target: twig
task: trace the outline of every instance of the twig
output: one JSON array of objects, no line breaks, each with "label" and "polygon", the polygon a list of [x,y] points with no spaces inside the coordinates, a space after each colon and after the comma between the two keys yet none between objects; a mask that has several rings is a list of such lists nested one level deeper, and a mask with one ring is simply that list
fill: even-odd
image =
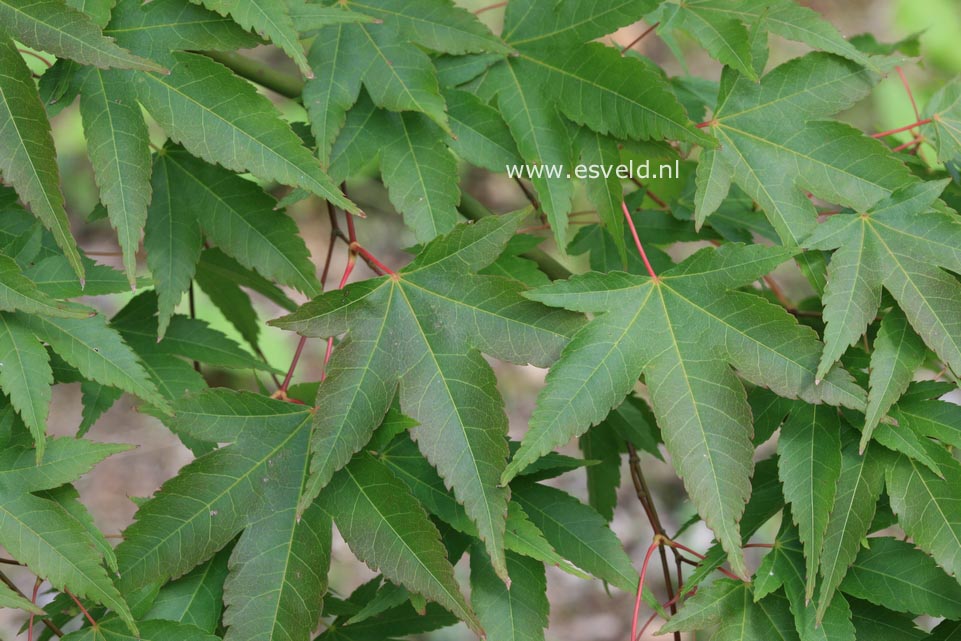
[{"label": "twig", "polygon": [[631,49],[652,32],[660,25],[659,21],[653,24],[649,27],[636,38],[627,45],[621,49],[621,55],[622,57],[626,55],[627,51]]},{"label": "twig", "polygon": [[876,138],[881,138],[913,129],[920,126],[928,124],[932,122],[932,118],[926,118],[902,127],[872,134],[871,137]]},{"label": "twig", "polygon": [[42,62],[48,69],[52,67],[52,63],[45,58],[32,51],[26,50],[27,49],[18,48],[18,52],[25,55],[28,55]]},{"label": "twig", "polygon": [[[629,466],[636,494],[644,509],[652,529],[655,534],[655,540],[666,540],[667,536],[662,525],[640,465],[640,460],[634,445],[628,442],[627,446],[629,454]],[[673,600],[674,596],[670,569],[665,550],[662,544],[659,551],[666,591],[669,599]],[[680,633],[674,633],[675,641],[680,641]],[[672,614],[676,612],[676,608],[672,605]],[[675,550],[675,557],[679,556]]]},{"label": "twig", "polygon": [[97,623],[90,614],[77,597],[68,590],[64,589],[65,593],[76,603],[85,617],[89,622],[92,626],[96,627]]},{"label": "twig", "polygon": [[475,15],[479,15],[485,12],[503,7],[504,7],[509,3],[505,0],[478,9],[473,12]]},{"label": "twig", "polygon": [[[36,606],[40,586],[41,586],[44,580],[39,577],[37,577],[33,588],[31,601],[34,606]],[[35,620],[35,614],[31,612],[28,625],[28,641],[33,641],[33,628]]]},{"label": "twig", "polygon": [[[195,319],[196,317],[195,297],[194,286],[194,281],[191,279],[189,286],[188,292],[189,314],[191,319]],[[198,360],[193,360],[193,367],[197,373],[201,373],[201,367]]]}]

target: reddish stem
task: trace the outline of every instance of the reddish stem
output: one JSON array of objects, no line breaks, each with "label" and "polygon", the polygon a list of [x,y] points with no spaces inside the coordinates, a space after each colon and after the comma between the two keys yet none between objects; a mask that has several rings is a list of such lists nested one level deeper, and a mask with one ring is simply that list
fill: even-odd
[{"label": "reddish stem", "polygon": [[635,600],[632,619],[631,632],[630,640],[633,641],[637,635],[640,608],[645,580],[650,561],[654,553],[661,544],[661,538],[656,536],[649,547],[645,556],[640,574]]},{"label": "reddish stem", "polygon": [[[356,261],[356,254],[352,252],[348,256],[348,260],[342,277],[337,289],[343,289],[354,268]],[[327,373],[326,369],[332,355],[333,347],[333,337],[329,337],[327,343],[327,345],[323,362],[323,366],[321,376],[322,383],[326,378]]]},{"label": "reddish stem", "polygon": [[[679,601],[682,596],[687,597],[693,596],[698,591],[696,586],[684,595],[680,592],[662,605],[664,609],[674,606]],[[657,617],[658,613],[654,612],[640,630],[635,638],[635,641],[639,641],[640,638],[651,624]]]},{"label": "reddish stem", "polygon": [[31,51],[24,49],[18,49],[18,52],[22,54],[28,55],[40,61],[48,68],[52,67],[52,63],[43,57]]},{"label": "reddish stem", "polygon": [[[705,555],[701,554],[690,548],[682,544],[672,540],[666,540],[665,543],[670,546],[693,555],[702,561],[706,559]],[[743,581],[743,579],[723,567],[717,567],[718,571],[728,577],[738,581]]]},{"label": "reddish stem", "polygon": [[352,241],[349,246],[351,251],[361,256],[364,260],[384,273],[396,277],[397,273],[395,272],[371,254],[368,250],[355,241]]},{"label": "reddish stem", "polygon": [[505,1],[498,2],[478,9],[473,12],[475,15],[479,15],[485,12],[506,6],[509,3],[505,0]]},{"label": "reddish stem", "polygon": [[299,341],[284,380],[278,391],[285,392],[288,390],[291,381],[295,370],[298,364],[304,349],[307,338],[306,336],[302,336]]},{"label": "reddish stem", "polygon": [[742,546],[745,548],[758,548],[773,549],[775,545],[764,543],[749,543]]},{"label": "reddish stem", "polygon": [[711,127],[717,124],[717,120],[713,119],[712,120],[706,121],[696,124],[696,128],[702,128]]},{"label": "reddish stem", "polygon": [[636,45],[659,26],[660,22],[655,22],[643,32],[636,38],[628,44],[621,49],[621,55],[625,56],[627,51],[634,47]]},{"label": "reddish stem", "polygon": [[893,148],[891,152],[899,152],[911,147],[917,146],[924,142],[923,138],[919,136],[905,143],[899,145]]},{"label": "reddish stem", "polygon": [[658,276],[654,271],[650,263],[640,240],[635,226],[625,202],[622,200],[622,210],[630,229],[638,251],[645,266],[651,278],[656,281],[658,280]]},{"label": "reddish stem", "polygon": [[896,70],[906,91],[912,106],[916,119],[920,121],[921,119],[920,113],[911,88],[901,67],[897,65]]},{"label": "reddish stem", "polygon": [[[36,606],[39,590],[39,589],[43,581],[40,577],[37,577],[32,594],[31,602]],[[35,619],[35,615],[31,612],[28,625],[28,641],[33,641],[33,628]]]},{"label": "reddish stem", "polygon": [[78,598],[68,590],[65,589],[66,594],[68,594],[77,605],[85,617],[89,622],[92,626],[96,627],[97,625],[96,621],[92,617],[86,609]]},{"label": "reddish stem", "polygon": [[871,137],[876,138],[880,138],[910,130],[916,127],[928,124],[932,122],[932,118],[926,118],[913,123],[898,128],[872,134]]}]

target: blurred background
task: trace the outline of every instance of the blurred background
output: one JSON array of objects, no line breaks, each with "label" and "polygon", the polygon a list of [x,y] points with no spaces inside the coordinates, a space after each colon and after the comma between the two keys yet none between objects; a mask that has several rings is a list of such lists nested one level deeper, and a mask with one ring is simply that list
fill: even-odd
[{"label": "blurred background", "polygon": [[[158,421],[136,412],[133,401],[126,396],[91,429],[88,439],[137,444],[137,449],[111,457],[76,485],[103,532],[117,536],[131,520],[136,508],[129,497],[148,497],[192,457]],[[930,95],[961,70],[961,3],[955,0],[819,0],[803,3],[819,11],[847,37],[867,32],[888,43],[920,32],[921,57],[904,69],[921,109]],[[547,638],[556,641],[620,641],[628,636],[633,595],[607,590],[600,581],[584,581],[549,568],[548,586],[552,612]],[[116,237],[105,221],[83,223],[97,202],[97,193],[85,150],[77,104],[63,109],[53,120],[64,189],[79,245],[99,262],[120,266]],[[370,215],[356,224],[360,241],[391,266],[402,266],[409,258],[398,249],[414,243],[387,201],[385,190],[373,175],[348,182],[350,196]],[[867,131],[895,128],[916,120],[902,82],[893,74],[879,85],[873,96],[844,117]],[[511,421],[512,437],[521,437],[545,372],[493,362]],[[673,50],[652,33],[634,47],[674,75],[685,73],[712,79],[719,77],[720,67],[691,41],[678,40],[679,49]],[[641,460],[666,530],[672,533],[693,514],[681,485],[668,465],[645,455]],[[619,504],[612,526],[638,565],[653,536],[632,487],[625,463]],[[463,175],[462,189],[496,211],[508,211],[528,204],[518,186],[506,178],[470,170]],[[329,235],[326,208],[317,200],[305,200],[290,209],[318,265],[323,262]],[[79,385],[57,386],[50,419],[53,434],[75,434],[81,411]],[[343,542],[336,538],[330,589],[344,595],[373,574],[355,560]],[[267,326],[261,343],[272,366],[286,370],[297,339]],[[318,380],[325,343],[310,341],[294,381]],[[254,375],[244,372],[206,372],[210,384],[257,390]],[[198,291],[197,315],[242,343],[235,330]],[[0,641],[14,641],[24,618],[20,613],[0,609]],[[771,66],[805,52],[805,48],[771,36]],[[584,500],[587,496],[583,471],[572,472],[554,481]],[[712,537],[704,527],[687,529],[681,541],[697,550],[706,550]],[[472,636],[463,625],[428,635],[432,641],[469,640]],[[649,26],[640,22],[613,35],[609,40],[622,46],[631,42]],[[89,300],[110,315],[124,304],[124,296]],[[789,297],[798,300],[806,294],[797,280],[787,273],[781,275]],[[291,66],[271,49],[248,52],[279,68]],[[304,119],[301,107],[272,94],[279,108],[294,119]],[[279,316],[282,312],[265,300],[257,300],[263,320]],[[339,277],[346,257],[339,243],[333,261],[332,280]],[[26,592],[32,587],[33,575],[11,571],[10,575]],[[479,14],[497,31],[503,8]],[[489,4],[488,0],[459,0],[458,4],[474,10]],[[662,601],[665,594],[656,572],[649,583]],[[351,280],[361,280],[371,275],[360,262]],[[758,534],[758,540],[772,540],[777,523]],[[584,268],[574,259],[558,256],[574,268]],[[154,142],[162,144],[164,135],[157,129]],[[36,72],[44,70],[41,61],[32,61]],[[261,382],[272,390],[269,378]],[[466,567],[457,567],[466,579]],[[547,239],[543,248],[553,251]],[[670,195],[672,185],[662,187]]]}]

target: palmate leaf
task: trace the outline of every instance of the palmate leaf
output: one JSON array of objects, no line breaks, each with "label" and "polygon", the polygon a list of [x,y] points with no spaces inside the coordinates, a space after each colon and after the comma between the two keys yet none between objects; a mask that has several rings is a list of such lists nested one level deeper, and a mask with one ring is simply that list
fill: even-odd
[{"label": "palmate leaf", "polygon": [[[485,85],[489,98],[494,97],[499,111],[514,137],[521,158],[529,165],[561,166],[568,169],[573,166],[574,154],[566,125],[541,85],[524,81],[513,59],[492,67],[487,73]],[[563,172],[560,176],[532,175],[531,180],[539,197],[541,206],[547,215],[559,246],[566,246],[567,226],[567,216],[570,212],[573,193],[573,183]]]},{"label": "palmate leaf", "polygon": [[933,557],[942,568],[956,579],[961,575],[961,513],[955,491],[961,482],[961,467],[952,458],[951,465],[941,465],[944,478],[940,478],[923,465],[902,455],[886,469],[885,480],[892,510],[897,515],[899,524],[916,545]]},{"label": "palmate leaf", "polygon": [[459,589],[438,531],[421,506],[407,491],[402,482],[397,479],[376,459],[365,453],[359,455],[335,475],[318,500],[332,516],[339,530],[357,557],[389,579],[438,603],[479,633],[481,626]]},{"label": "palmate leaf", "polygon": [[15,592],[4,583],[0,583],[0,607],[14,609],[19,609],[35,615],[45,615],[44,610],[16,592]]},{"label": "palmate leaf", "polygon": [[38,339],[45,342],[68,363],[79,370],[83,377],[100,383],[113,386],[135,395],[164,411],[170,410],[167,402],[157,391],[153,383],[149,380],[136,355],[122,339],[119,333],[108,326],[101,315],[85,319],[68,319],[46,318],[19,313],[14,316],[15,322],[33,332]]},{"label": "palmate leaf", "polygon": [[255,184],[220,168],[200,161],[180,149],[174,148],[165,150],[163,158],[176,190],[182,192],[177,198],[184,198],[191,203],[191,211],[196,215],[206,238],[244,266],[279,284],[290,286],[309,296],[316,296],[321,290],[309,253],[294,221],[283,213],[274,211],[276,202]]},{"label": "palmate leaf", "polygon": [[805,585],[804,601],[812,599],[826,529],[834,501],[842,466],[841,445],[841,422],[836,408],[798,403],[782,427],[778,447],[779,473],[786,501],[791,504],[790,512],[797,527],[797,535],[803,546],[803,557],[806,563],[803,575]]},{"label": "palmate leaf", "polygon": [[764,560],[758,570],[755,589],[755,599],[770,593],[770,589],[762,589],[762,585],[775,582],[782,584],[795,622],[795,626],[801,641],[855,641],[855,633],[850,606],[843,595],[835,593],[822,619],[817,618],[815,605],[805,593],[805,560],[803,548],[798,538],[798,531],[790,519],[784,519],[774,549]]},{"label": "palmate leaf", "polygon": [[498,572],[504,577],[503,541],[508,492],[498,485],[508,454],[506,438],[507,418],[490,369],[481,356],[481,352],[509,362],[548,365],[557,355],[580,319],[564,312],[552,312],[520,297],[521,285],[516,281],[472,274],[495,259],[525,216],[522,212],[461,226],[426,246],[413,263],[399,273],[353,284],[344,290],[325,294],[272,324],[309,336],[332,337],[350,330],[346,342],[334,353],[325,383],[319,387],[325,410],[317,413],[311,447],[311,474],[301,506],[305,507],[349,459],[366,444],[389,408],[399,384],[401,411],[420,424],[410,431],[425,456],[436,467],[474,522]]},{"label": "palmate leaf", "polygon": [[192,625],[163,620],[149,620],[141,623],[139,633],[135,635],[131,634],[118,620],[114,619],[100,622],[98,626],[85,628],[62,637],[68,641],[216,641],[220,638],[207,633]]},{"label": "palmate leaf", "polygon": [[488,51],[505,54],[510,52],[510,48],[492,34],[475,15],[447,0],[363,0],[350,2],[350,7],[394,25],[412,41],[431,50],[453,54],[478,53]]},{"label": "palmate leaf", "polygon": [[558,110],[573,121],[587,126],[600,133],[628,139],[677,139],[695,142],[708,146],[714,145],[711,137],[696,129],[654,64],[640,57],[621,56],[618,50],[599,43],[590,43],[579,47],[559,48],[549,40],[541,49],[527,45],[519,48],[517,71],[525,83],[541,86],[554,101]]},{"label": "palmate leaf", "polygon": [[716,626],[716,630],[711,638],[715,641],[799,641],[786,599],[778,594],[771,595],[755,603],[750,584],[724,578],[701,590],[687,601],[678,614],[672,617],[656,634],[664,634],[675,631],[697,630]]},{"label": "palmate leaf", "polygon": [[40,314],[54,317],[75,318],[84,318],[94,314],[93,310],[80,305],[57,301],[48,296],[42,291],[24,273],[15,260],[7,256],[0,254],[0,310],[9,312],[20,311],[30,314]]},{"label": "palmate leaf", "polygon": [[471,601],[490,641],[536,641],[544,639],[544,631],[548,622],[549,604],[546,593],[547,583],[542,563],[511,553],[507,557],[508,568],[512,581],[510,587],[506,586],[493,571],[486,556],[481,549],[471,551]]},{"label": "palmate leaf", "polygon": [[405,113],[392,118],[394,139],[385,142],[381,152],[381,173],[391,201],[395,208],[404,215],[406,225],[414,231],[415,237],[419,242],[426,242],[451,230],[458,221],[457,206],[460,200],[460,192],[457,182],[457,163],[442,140],[443,133],[420,114]]},{"label": "palmate leaf", "polygon": [[130,448],[121,444],[100,444],[72,438],[60,438],[51,441],[46,461],[38,465],[32,449],[8,444],[4,446],[0,466],[0,543],[13,558],[23,563],[58,590],[68,589],[80,598],[90,599],[113,610],[136,635],[137,628],[128,606],[108,575],[97,547],[84,525],[56,502],[30,493],[53,489],[73,481],[106,457]]},{"label": "palmate leaf", "polygon": [[350,39],[357,35],[346,25],[333,25],[319,29],[308,54],[308,60],[314,76],[306,82],[303,91],[303,103],[310,117],[311,130],[316,141],[318,154],[323,167],[328,168],[332,148],[346,121],[348,111],[357,101],[362,84],[363,60],[357,57]]},{"label": "palmate leaf", "polygon": [[253,47],[261,42],[258,38],[248,33],[230,19],[183,0],[153,0],[147,4],[136,0],[118,0],[111,13],[110,21],[104,32],[132,51],[148,57],[162,59],[167,57],[172,50],[232,51],[236,49]]},{"label": "palmate leaf", "polygon": [[54,54],[59,58],[66,58],[82,64],[101,68],[138,69],[146,71],[162,71],[160,65],[130,53],[115,44],[111,39],[104,37],[100,29],[87,15],[68,6],[61,0],[3,0],[0,4],[0,24],[4,24],[4,31],[28,46]]},{"label": "palmate leaf", "polygon": [[121,586],[132,589],[154,582],[179,577],[213,555],[266,510],[278,510],[279,506],[270,504],[269,499],[274,487],[290,483],[292,477],[303,478],[310,413],[307,408],[245,393],[214,390],[187,397],[175,404],[176,413],[166,420],[173,431],[201,441],[233,444],[200,457],[186,467],[138,510],[135,522],[124,532],[124,540],[116,550],[121,570]]},{"label": "palmate leaf", "polygon": [[907,389],[917,369],[921,366],[926,353],[924,343],[911,327],[905,315],[900,309],[894,308],[886,314],[880,325],[871,354],[870,381],[864,428],[865,439],[869,438],[874,430],[891,407]]},{"label": "palmate leaf", "polygon": [[112,226],[117,230],[126,274],[132,288],[136,286],[136,256],[151,197],[149,133],[138,104],[124,77],[116,72],[91,68],[85,73],[81,95],[80,107],[88,150],[103,203],[107,210]]},{"label": "palmate leaf", "polygon": [[[665,5],[664,26],[680,28],[690,33],[715,58],[753,80],[757,80],[752,44],[747,27],[758,27],[787,39],[805,43],[815,49],[833,53],[869,67],[874,65],[869,58],[848,41],[829,23],[825,21],[814,11],[789,0],[766,0],[762,3],[755,0],[695,0],[676,5]],[[767,47],[765,34],[763,44],[765,55]]]},{"label": "palmate leaf", "polygon": [[[722,82],[722,89],[710,128],[722,146],[698,166],[696,221],[700,224],[719,206],[732,181],[761,206],[783,243],[793,246],[799,245],[816,227],[816,210],[805,191],[823,200],[863,211],[898,188],[913,181],[906,168],[881,143],[842,123],[820,120],[846,108],[868,93],[877,81],[877,76],[852,62],[826,53],[813,53],[788,62],[767,73],[759,84],[726,69]],[[799,259],[814,282],[823,287],[822,267],[817,257],[806,253]]]},{"label": "palmate leaf", "polygon": [[[842,463],[833,505],[828,521],[821,551],[819,572],[821,580],[817,601],[817,616],[819,620],[824,617],[831,603],[835,591],[856,557],[862,540],[869,531],[884,484],[885,465],[887,461],[878,445],[870,445],[861,455],[857,451],[856,444],[848,433],[842,449]],[[812,580],[809,575],[808,585]]]},{"label": "palmate leaf", "polygon": [[549,41],[556,45],[579,44],[599,38],[635,21],[655,8],[656,3],[651,0],[519,0],[507,6],[502,37],[510,44],[516,46]]},{"label": "palmate leaf", "polygon": [[637,590],[638,575],[616,535],[611,531],[603,517],[588,506],[566,493],[551,487],[526,481],[513,484],[514,497],[530,520],[543,534],[548,543],[562,556],[583,570],[628,593],[633,593]]},{"label": "palmate leaf", "polygon": [[290,14],[288,3],[281,0],[196,0],[196,2],[217,13],[230,16],[240,25],[246,29],[254,31],[260,35],[268,38],[288,55],[297,65],[303,74],[309,78],[313,74],[307,61],[305,52],[299,40],[299,36]]},{"label": "palmate leaf", "polygon": [[892,538],[869,538],[869,547],[861,550],[840,587],[841,591],[892,610],[914,614],[956,619],[961,617],[961,585],[937,566],[933,560],[910,543]]},{"label": "palmate leaf", "polygon": [[551,370],[521,447],[501,479],[503,483],[538,458],[599,422],[632,388],[641,374],[645,374],[654,409],[666,446],[699,511],[727,551],[734,570],[746,575],[737,525],[749,495],[752,464],[751,415],[743,387],[728,364],[754,384],[767,386],[784,397],[862,408],[864,395],[843,370],[837,370],[816,386],[814,372],[820,347],[814,335],[782,310],[748,293],[728,291],[757,279],[791,256],[795,250],[727,245],[718,250],[703,250],[656,279],[622,273],[601,274],[591,273],[535,290],[527,296],[550,305],[585,312],[603,313],[574,336],[559,362]]},{"label": "palmate leaf", "polygon": [[36,455],[38,460],[44,455],[44,436],[51,397],[51,387],[54,381],[49,354],[42,343],[48,343],[55,352],[80,371],[89,380],[119,388],[166,409],[167,404],[147,375],[138,357],[114,330],[107,326],[102,317],[70,318],[46,317],[19,312],[15,314],[0,313],[0,386],[10,397],[12,403],[33,435],[37,446]]},{"label": "palmate leaf", "polygon": [[[84,273],[76,243],[70,232],[63,196],[60,189],[55,150],[49,124],[30,72],[13,41],[0,32],[0,120],[0,145],[5,150],[0,156],[0,172],[54,237],[66,256],[72,269],[82,278]],[[9,6],[0,4],[0,20],[4,8]]]},{"label": "palmate leaf", "polygon": [[[188,151],[210,162],[214,162],[234,171],[248,171],[263,179],[303,188],[352,213],[358,213],[357,207],[343,196],[332,181],[321,169],[319,163],[285,122],[267,98],[257,93],[253,86],[232,74],[227,68],[204,56],[188,53],[173,53],[170,75],[139,73],[132,76],[138,99],[173,140],[183,143]],[[233,97],[225,103],[220,97],[225,94]]]},{"label": "palmate leaf", "polygon": [[[848,347],[859,339],[878,312],[882,287],[892,294],[913,329],[952,370],[961,370],[961,285],[940,267],[961,273],[961,221],[956,214],[935,210],[938,196],[946,185],[945,180],[914,184],[898,191],[861,214],[842,214],[820,225],[805,243],[809,248],[836,249],[828,271],[829,285],[825,292],[825,349],[819,368],[819,375],[832,365]],[[882,367],[876,375],[872,370],[872,387],[883,387],[889,374]],[[880,400],[862,440],[863,446],[880,417]],[[881,345],[890,340],[885,329]],[[901,372],[901,387],[908,375]],[[917,362],[917,353],[911,360]]]},{"label": "palmate leaf", "polygon": [[148,620],[153,619],[163,619],[193,625],[208,633],[214,633],[220,624],[223,605],[223,585],[228,573],[228,559],[232,550],[229,545],[212,558],[178,580],[168,583],[161,588],[144,618]]},{"label": "palmate leaf", "polygon": [[938,155],[938,160],[942,162],[955,159],[961,152],[961,80],[956,78],[939,89],[930,100],[925,111],[926,117],[931,119],[931,123],[923,126],[922,132],[926,135],[930,133],[930,137]]}]

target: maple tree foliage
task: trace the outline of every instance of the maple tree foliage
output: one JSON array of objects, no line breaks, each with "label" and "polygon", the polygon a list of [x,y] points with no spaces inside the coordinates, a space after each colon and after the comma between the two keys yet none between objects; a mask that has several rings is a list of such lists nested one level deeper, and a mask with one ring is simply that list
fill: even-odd
[{"label": "maple tree foliage", "polygon": [[[0,0],[0,552],[0,607],[22,610],[26,638],[104,641],[356,641],[404,638],[458,625],[491,641],[542,640],[549,622],[548,567],[630,594],[636,606],[623,617],[635,640],[661,616],[660,633],[706,632],[717,641],[955,639],[961,625],[961,408],[948,401],[961,374],[961,78],[944,84],[905,126],[875,134],[852,126],[844,114],[914,59],[916,41],[885,45],[869,37],[846,39],[818,14],[790,0],[510,0],[483,9],[501,12],[497,30],[451,0]],[[150,497],[139,497],[134,521],[114,541],[99,530],[73,483],[128,445],[97,442],[86,434],[125,392],[195,455]],[[116,235],[120,270],[96,262],[73,236],[50,119],[76,102],[99,200],[87,224],[104,220]],[[629,46],[620,50],[607,36],[638,22],[670,44],[689,37],[720,67],[719,81],[668,74]],[[374,175],[410,233],[386,261],[357,239],[378,223],[348,195],[347,180]],[[461,189],[465,168],[497,174],[522,165],[563,168],[517,180],[531,207],[497,215]],[[520,438],[513,440],[493,361],[548,370]],[[666,531],[643,473],[655,458],[672,464],[696,513],[683,529]],[[632,558],[611,528],[621,485],[632,483],[654,536],[645,554]],[[648,158],[681,170],[655,186],[614,176],[571,178],[576,163],[610,167]],[[334,529],[376,576],[347,595],[332,581]],[[71,436],[48,433],[54,385],[80,383],[83,417]],[[306,201],[330,218],[326,256],[313,256],[289,207]],[[294,356],[279,369],[262,346],[265,323],[298,336]],[[307,340],[327,346],[320,381],[296,378]],[[776,66],[767,60],[770,34],[809,50]],[[689,548],[684,530],[701,520],[716,540],[710,549]],[[196,317],[194,287],[227,319],[218,327]],[[32,595],[5,577],[4,565],[21,565],[38,578]],[[584,501],[550,482],[565,473],[587,477]],[[784,272],[803,284],[795,301],[778,283]],[[272,67],[251,56],[255,46],[287,61]],[[343,268],[331,261],[338,242],[347,249]],[[647,579],[663,569],[665,595]],[[375,276],[356,279],[358,261]],[[932,631],[919,617],[943,619]]]}]

